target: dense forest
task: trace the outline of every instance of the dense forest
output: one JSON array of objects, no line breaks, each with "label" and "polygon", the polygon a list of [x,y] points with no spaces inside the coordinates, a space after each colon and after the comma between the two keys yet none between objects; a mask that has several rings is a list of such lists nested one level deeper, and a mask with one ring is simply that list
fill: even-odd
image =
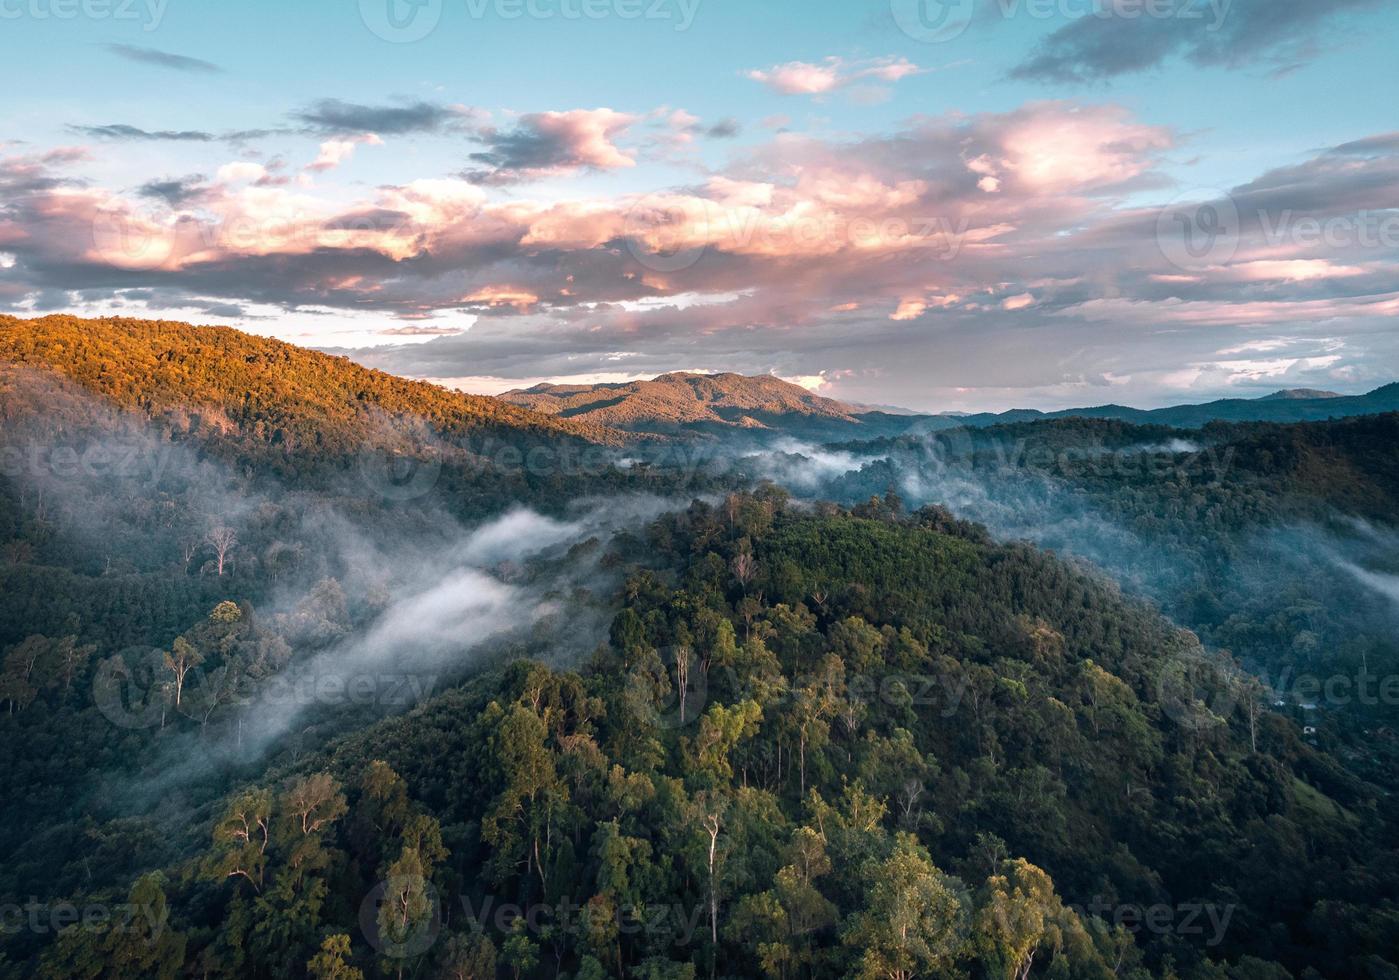
[{"label": "dense forest", "polygon": [[[1326,702],[1321,693],[1296,688],[1343,677],[1350,696],[1329,699],[1344,708],[1319,721],[1322,734],[1341,734],[1365,755],[1380,753],[1395,778],[1393,739],[1364,731],[1399,721],[1399,697],[1379,697],[1379,683],[1399,670],[1396,618],[1399,581],[1394,515],[1399,512],[1399,414],[1300,424],[1214,423],[1197,432],[1092,419],[1068,419],[828,447],[844,460],[833,472],[795,484],[806,496],[855,503],[894,487],[909,501],[946,503],[961,516],[984,522],[1002,537],[1026,539],[1061,553],[1091,560],[1136,594],[1152,597],[1173,620],[1198,632],[1208,647],[1228,651],[1274,687],[1305,702]],[[812,460],[797,454],[775,468],[769,460],[749,471],[801,475]]]},{"label": "dense forest", "polygon": [[[1077,419],[668,465],[667,447],[392,378],[271,341],[181,325],[49,318],[0,323],[0,582],[0,773],[7,799],[0,835],[0,977],[842,977],[1396,977],[1399,939],[1391,704],[1304,707],[1277,683],[1281,667],[1394,675],[1394,608],[1384,597],[1398,481],[1394,415],[1295,426],[1215,425],[1198,432]],[[501,450],[557,452],[540,466],[516,465]],[[564,449],[599,452],[588,466],[563,466]]]}]

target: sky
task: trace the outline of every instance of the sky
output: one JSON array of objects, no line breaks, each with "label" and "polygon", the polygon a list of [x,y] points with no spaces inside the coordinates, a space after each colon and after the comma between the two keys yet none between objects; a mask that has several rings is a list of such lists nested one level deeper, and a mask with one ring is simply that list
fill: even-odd
[{"label": "sky", "polygon": [[347,0],[331,3],[183,0],[0,0],[0,51],[15,81],[0,108],[0,313],[155,317],[219,324],[347,355],[376,368],[487,394],[546,381],[623,381],[678,370],[775,374],[834,398],[932,411],[1056,408],[1118,402],[1146,407],[1308,386],[1356,394],[1399,378],[1399,4],[1378,0]]}]

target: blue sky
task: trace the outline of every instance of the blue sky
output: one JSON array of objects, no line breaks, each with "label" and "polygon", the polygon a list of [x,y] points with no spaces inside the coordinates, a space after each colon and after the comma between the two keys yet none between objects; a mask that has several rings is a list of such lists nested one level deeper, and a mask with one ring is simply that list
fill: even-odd
[{"label": "blue sky", "polygon": [[[487,391],[554,378],[610,380],[687,369],[777,373],[837,397],[937,410],[1115,402],[1151,404],[1304,385],[1359,391],[1399,375],[1392,325],[1399,302],[1394,215],[1399,157],[1392,103],[1399,86],[1399,10],[1374,0],[996,0],[769,0],[367,0],[332,4],[198,3],[183,0],[0,0],[0,48],[24,92],[0,110],[0,310],[156,316],[214,322],[344,351],[384,369]],[[1210,253],[1198,257],[1160,239],[1184,193],[1187,224],[1224,212],[1239,219]],[[910,36],[919,5],[950,17],[946,38]]]}]

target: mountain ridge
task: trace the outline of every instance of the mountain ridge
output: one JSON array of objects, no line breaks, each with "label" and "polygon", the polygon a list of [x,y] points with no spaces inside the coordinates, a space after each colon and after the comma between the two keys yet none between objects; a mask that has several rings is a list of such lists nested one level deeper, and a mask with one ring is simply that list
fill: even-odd
[{"label": "mountain ridge", "polygon": [[541,385],[504,392],[498,397],[508,403],[562,419],[585,418],[595,423],[634,432],[651,432],[698,427],[714,431],[778,429],[797,419],[837,425],[859,426],[867,413],[849,404],[822,396],[770,375],[746,376],[735,373],[701,374],[690,372],[669,372],[649,380],[591,385]]},{"label": "mountain ridge", "polygon": [[1163,425],[1179,428],[1197,429],[1215,421],[1238,422],[1305,422],[1399,411],[1399,382],[1391,382],[1366,393],[1350,396],[1307,389],[1291,389],[1252,399],[1232,398],[1152,409],[1139,409],[1113,403],[1045,412],[1037,409],[1013,409],[998,413],[978,413],[966,415],[940,414],[920,417],[910,428],[911,433],[966,427],[981,428],[1009,423],[1070,418],[1109,419],[1145,425]]},{"label": "mountain ridge", "polygon": [[1358,396],[1314,389],[1285,389],[1257,398],[1231,398],[1145,410],[1115,403],[1048,411],[1018,407],[997,413],[921,413],[852,403],[822,396],[771,375],[747,376],[731,372],[708,374],[672,372],[647,380],[620,383],[556,385],[546,383],[502,393],[498,398],[557,418],[589,421],[630,432],[731,434],[737,430],[848,440],[935,431],[963,426],[979,428],[1010,423],[1067,418],[1107,419],[1180,428],[1200,428],[1213,421],[1301,422],[1399,411],[1399,383],[1392,383]]}]

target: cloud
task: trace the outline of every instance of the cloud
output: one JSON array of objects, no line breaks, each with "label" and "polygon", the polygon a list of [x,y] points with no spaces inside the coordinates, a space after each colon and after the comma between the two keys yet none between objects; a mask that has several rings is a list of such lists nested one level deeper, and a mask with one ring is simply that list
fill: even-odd
[{"label": "cloud", "polygon": [[526,312],[540,301],[538,296],[524,289],[503,285],[494,285],[479,289],[461,299],[462,304],[469,306],[484,306],[488,308],[510,307],[516,312]]},{"label": "cloud", "polygon": [[128,60],[189,73],[220,73],[224,70],[214,63],[197,58],[165,52],[149,47],[114,43],[105,45],[108,51]]},{"label": "cloud", "polygon": [[452,336],[459,335],[465,332],[463,328],[453,327],[438,327],[415,325],[407,325],[402,327],[382,329],[379,333],[386,336],[422,337],[445,336]]},{"label": "cloud", "polygon": [[95,126],[70,126],[70,130],[89,137],[123,141],[167,141],[212,142],[220,138],[206,131],[188,130],[163,130],[151,131],[125,124],[107,124]]},{"label": "cloud", "polygon": [[742,127],[738,120],[730,117],[722,120],[710,126],[706,131],[706,135],[714,139],[725,139],[734,138],[741,134]]},{"label": "cloud", "polygon": [[292,117],[315,131],[333,134],[362,133],[375,133],[383,135],[436,132],[462,120],[469,111],[461,107],[448,107],[421,101],[400,105],[373,106],[348,102],[337,99],[324,99],[302,110],[293,113]]},{"label": "cloud", "polygon": [[895,82],[926,71],[902,57],[893,57],[851,62],[836,56],[832,56],[819,63],[795,61],[765,69],[754,69],[743,73],[750,79],[763,84],[784,95],[824,95],[861,81]]},{"label": "cloud", "polygon": [[367,133],[355,137],[321,142],[317,159],[307,166],[306,170],[313,172],[322,172],[335,169],[351,157],[356,146],[362,144],[376,146],[383,145],[383,141],[375,133]]},{"label": "cloud", "polygon": [[[1348,141],[1256,176],[1213,205],[1239,214],[1237,247],[1225,258],[1181,265],[1167,255],[1160,205],[1176,194],[1159,169],[1180,147],[1177,133],[1143,122],[1118,105],[1034,102],[1006,112],[917,117],[893,132],[828,139],[776,133],[688,184],[561,198],[516,188],[503,195],[477,177],[422,179],[376,187],[291,185],[270,167],[247,161],[210,160],[214,180],[160,177],[132,194],[82,180],[83,150],[0,156],[0,250],[16,259],[0,276],[0,303],[11,309],[95,309],[135,290],[150,291],[150,310],[219,302],[279,316],[473,317],[470,331],[429,337],[419,332],[357,357],[376,366],[415,376],[520,378],[663,372],[680,363],[804,378],[827,372],[833,395],[853,401],[970,409],[1040,398],[1077,402],[1242,390],[1279,370],[1290,386],[1354,389],[1389,379],[1399,355],[1393,319],[1399,312],[1399,258],[1373,242],[1385,203],[1399,198],[1399,142],[1383,134]],[[519,174],[595,169],[639,153],[620,143],[634,123],[589,111],[553,114],[547,126],[521,116],[520,131],[552,134],[551,146],[500,158]],[[704,124],[691,114],[668,110],[644,123],[651,132],[688,132]],[[1289,346],[1240,355],[1261,333]],[[1304,221],[1327,233],[1305,235]]]},{"label": "cloud", "polygon": [[475,137],[488,148],[471,155],[471,159],[491,168],[469,172],[468,178],[476,182],[492,184],[514,183],[556,174],[588,169],[599,171],[635,167],[635,159],[617,146],[615,140],[637,121],[637,117],[605,108],[589,110],[554,111],[523,115],[514,129],[483,128]]},{"label": "cloud", "polygon": [[138,188],[137,192],[141,197],[158,199],[173,207],[179,206],[197,199],[204,191],[207,178],[200,173],[177,178],[164,178],[147,181]]},{"label": "cloud", "polygon": [[1381,0],[1217,0],[1193,5],[1181,0],[1169,5],[1172,16],[1144,16],[1141,5],[1133,0],[1109,0],[1098,13],[1083,16],[1051,33],[1010,76],[1033,81],[1078,82],[1106,79],[1156,68],[1177,55],[1200,67],[1249,68],[1265,62],[1284,72],[1315,57],[1323,31],[1347,13],[1378,6]]}]

